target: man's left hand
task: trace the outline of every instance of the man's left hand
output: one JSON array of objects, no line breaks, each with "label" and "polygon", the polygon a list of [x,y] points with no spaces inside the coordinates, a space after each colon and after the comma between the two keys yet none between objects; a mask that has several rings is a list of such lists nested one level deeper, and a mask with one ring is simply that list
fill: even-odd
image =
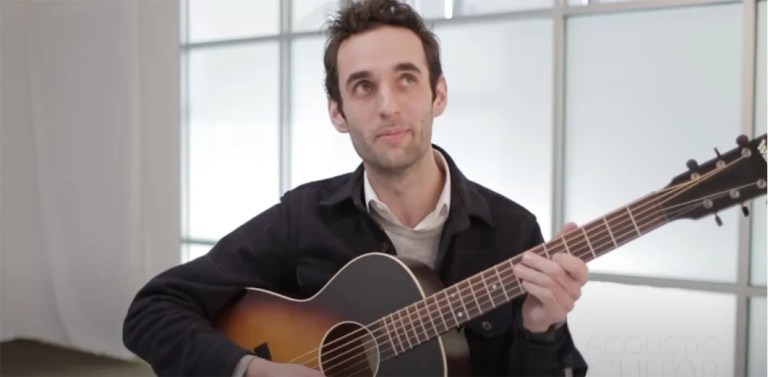
[{"label": "man's left hand", "polygon": [[[581,296],[581,287],[588,281],[588,269],[585,262],[579,258],[566,253],[553,253],[551,260],[531,252],[526,252],[518,263],[514,267],[514,273],[521,281],[523,287],[528,294],[522,308],[523,327],[532,333],[541,333],[546,331],[553,325],[565,321],[567,315],[573,308],[576,301]],[[575,223],[566,223],[557,235],[559,236],[577,228]]]}]

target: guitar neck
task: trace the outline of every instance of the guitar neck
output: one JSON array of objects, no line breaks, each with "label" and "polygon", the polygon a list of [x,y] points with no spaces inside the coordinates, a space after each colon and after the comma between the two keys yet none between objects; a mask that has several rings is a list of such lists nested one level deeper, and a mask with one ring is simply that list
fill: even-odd
[{"label": "guitar neck", "polygon": [[[458,327],[525,294],[520,280],[513,273],[513,266],[518,263],[520,256],[516,256],[461,281],[407,307],[392,313],[378,321],[378,331],[385,333],[384,337],[397,355],[411,348]],[[567,253],[580,258],[587,262],[607,253],[665,224],[674,219],[675,213],[671,213],[659,206],[659,202],[671,193],[665,192],[651,194],[572,231],[529,250],[549,259],[556,253]]]}]

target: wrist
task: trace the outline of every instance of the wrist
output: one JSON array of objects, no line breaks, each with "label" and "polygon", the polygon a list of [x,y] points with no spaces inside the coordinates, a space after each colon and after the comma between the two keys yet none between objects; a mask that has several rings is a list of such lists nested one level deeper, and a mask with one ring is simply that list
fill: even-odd
[{"label": "wrist", "polygon": [[523,329],[531,333],[546,333],[552,328],[553,324],[548,323],[544,323],[532,321],[528,321],[523,317],[522,324]]},{"label": "wrist", "polygon": [[551,344],[557,341],[561,332],[560,330],[566,322],[562,321],[544,327],[543,325],[535,325],[528,328],[526,326],[522,326],[522,333],[527,340],[543,344]]}]

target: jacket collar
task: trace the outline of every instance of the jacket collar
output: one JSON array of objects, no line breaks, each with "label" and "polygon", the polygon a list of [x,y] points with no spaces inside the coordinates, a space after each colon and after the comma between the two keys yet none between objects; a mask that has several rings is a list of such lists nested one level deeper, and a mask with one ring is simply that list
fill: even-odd
[{"label": "jacket collar", "polygon": [[[450,217],[454,217],[458,223],[468,223],[471,217],[480,219],[489,225],[493,226],[489,205],[483,196],[461,172],[449,154],[442,148],[433,144],[432,147],[440,152],[444,157],[449,169],[451,180],[451,204]],[[364,202],[363,183],[364,166],[362,162],[343,184],[331,192],[329,196],[320,202],[321,205],[335,207],[351,201],[360,211],[367,212],[367,208]]]}]

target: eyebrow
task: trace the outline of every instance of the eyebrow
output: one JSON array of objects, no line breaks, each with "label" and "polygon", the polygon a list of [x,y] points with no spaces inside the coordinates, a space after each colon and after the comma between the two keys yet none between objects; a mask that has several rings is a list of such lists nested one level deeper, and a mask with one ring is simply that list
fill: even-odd
[{"label": "eyebrow", "polygon": [[[371,76],[371,73],[368,71],[358,71],[349,75],[346,81],[346,86],[348,86],[355,81],[367,78]],[[421,71],[417,66],[412,63],[406,62],[402,63],[398,63],[395,67],[395,72],[409,71],[414,72],[421,73]]]}]

